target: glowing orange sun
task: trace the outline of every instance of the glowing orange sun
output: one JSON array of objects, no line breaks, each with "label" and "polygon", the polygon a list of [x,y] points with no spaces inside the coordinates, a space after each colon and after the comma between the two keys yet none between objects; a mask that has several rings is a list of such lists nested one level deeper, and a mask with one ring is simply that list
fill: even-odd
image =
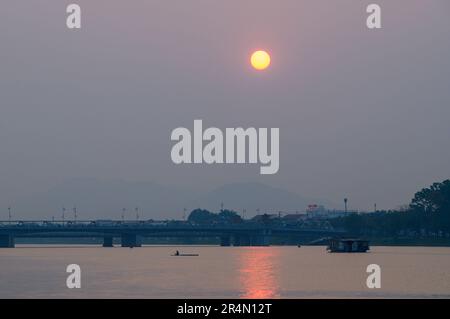
[{"label": "glowing orange sun", "polygon": [[251,65],[257,70],[263,70],[267,68],[270,64],[271,60],[270,56],[266,51],[260,50],[254,52],[251,56],[250,61]]}]

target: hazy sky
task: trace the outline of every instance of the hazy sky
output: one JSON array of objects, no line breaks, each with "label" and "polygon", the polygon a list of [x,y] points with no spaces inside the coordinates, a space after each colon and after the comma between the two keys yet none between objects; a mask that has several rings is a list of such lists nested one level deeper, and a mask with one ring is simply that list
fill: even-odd
[{"label": "hazy sky", "polygon": [[[151,181],[200,191],[235,182],[261,182],[304,195],[339,202],[348,196],[351,208],[371,209],[376,201],[380,209],[394,208],[409,201],[417,189],[450,177],[450,2],[446,0],[370,0],[306,0],[226,0],[155,1],[149,0],[107,0],[41,1],[15,0],[2,2],[0,8],[0,210],[20,198],[73,178],[122,179],[133,181]],[[280,127],[280,169],[277,175],[259,175],[259,165],[187,165],[175,166],[170,159],[170,132],[177,127],[184,126],[192,129],[194,119],[203,119],[205,127]],[[255,72],[248,64],[249,54],[256,49],[266,49],[272,54],[272,65],[266,72]],[[365,27],[366,7],[370,2],[382,5],[383,29],[374,31]],[[82,30],[67,30],[65,8],[71,1],[80,4],[82,11]]]}]

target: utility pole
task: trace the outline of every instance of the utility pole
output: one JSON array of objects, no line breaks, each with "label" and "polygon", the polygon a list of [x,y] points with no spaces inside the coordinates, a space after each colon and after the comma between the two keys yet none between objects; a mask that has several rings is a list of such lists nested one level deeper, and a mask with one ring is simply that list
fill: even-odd
[{"label": "utility pole", "polygon": [[74,205],[73,209],[74,217],[74,221],[76,224],[77,218],[77,209],[75,205]]}]

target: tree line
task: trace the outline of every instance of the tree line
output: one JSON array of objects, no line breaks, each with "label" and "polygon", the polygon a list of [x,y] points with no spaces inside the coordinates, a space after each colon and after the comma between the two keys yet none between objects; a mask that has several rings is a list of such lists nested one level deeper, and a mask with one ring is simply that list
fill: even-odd
[{"label": "tree line", "polygon": [[450,180],[444,180],[443,182],[435,183],[430,186],[419,191],[415,194],[409,205],[399,210],[379,211],[371,213],[355,214],[330,220],[333,226],[341,228],[355,235],[371,237],[374,236],[385,236],[396,237],[400,236],[411,237],[448,237],[450,233]]}]

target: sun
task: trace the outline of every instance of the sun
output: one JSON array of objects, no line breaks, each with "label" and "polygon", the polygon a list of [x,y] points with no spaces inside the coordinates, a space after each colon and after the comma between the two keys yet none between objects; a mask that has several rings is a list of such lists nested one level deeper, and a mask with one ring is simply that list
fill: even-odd
[{"label": "sun", "polygon": [[270,65],[271,61],[270,55],[265,51],[261,50],[257,51],[255,51],[251,56],[250,61],[252,66],[257,70],[263,70],[267,68]]}]

